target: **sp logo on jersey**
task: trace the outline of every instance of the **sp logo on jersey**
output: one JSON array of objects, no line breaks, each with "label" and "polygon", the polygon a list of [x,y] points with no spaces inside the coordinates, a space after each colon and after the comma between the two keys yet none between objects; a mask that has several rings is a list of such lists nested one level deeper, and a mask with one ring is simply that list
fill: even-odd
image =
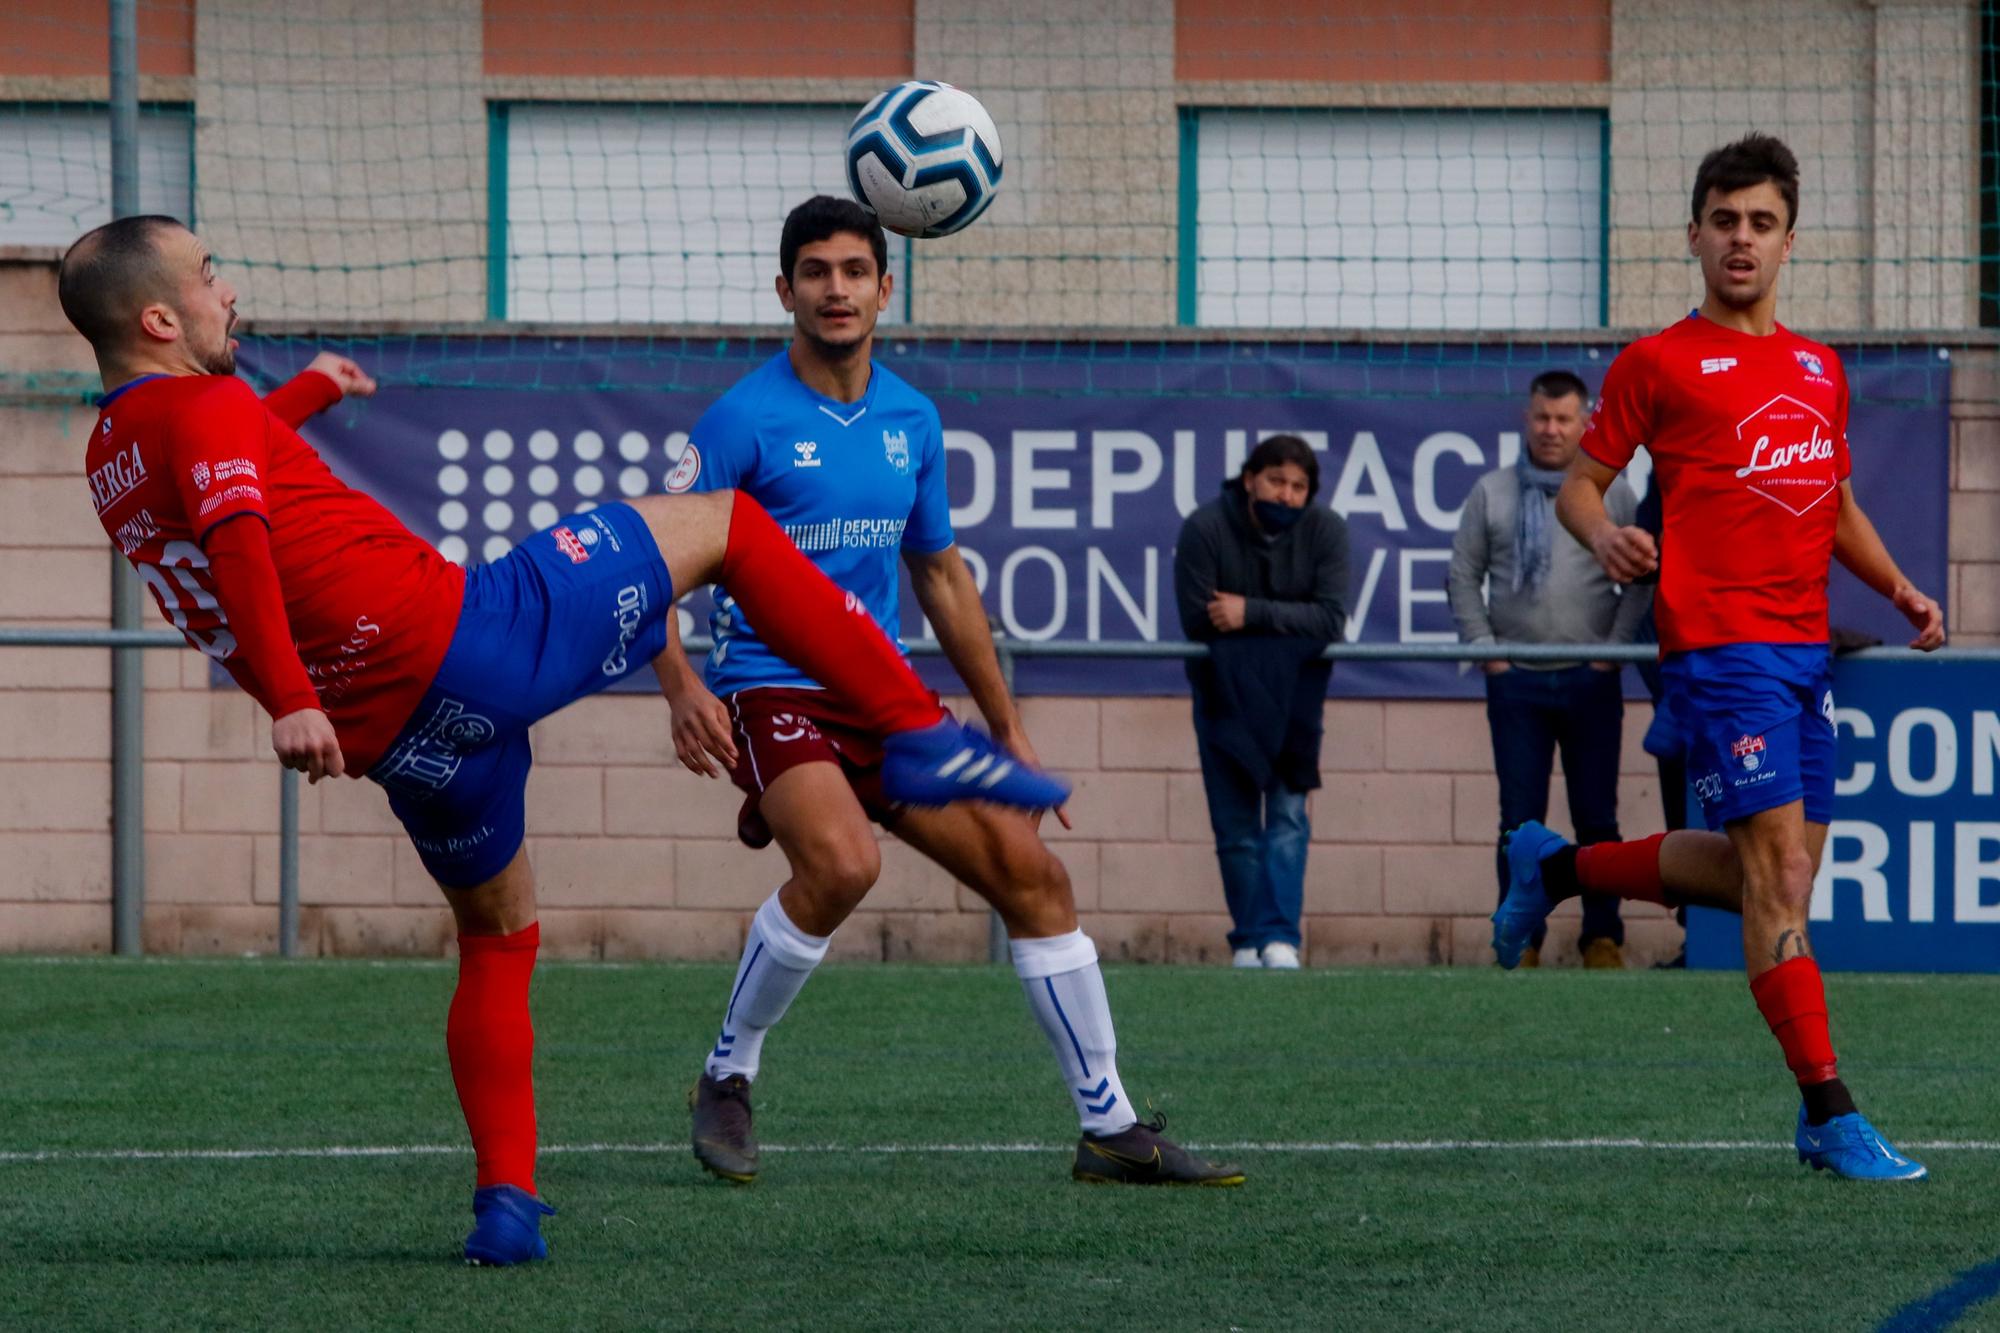
[{"label": "sp logo on jersey", "polygon": [[1752,491],[1796,515],[1803,515],[1837,488],[1836,439],[1830,423],[1817,409],[1790,395],[1778,395],[1738,423],[1736,431],[1747,461],[1734,472]]},{"label": "sp logo on jersey", "polygon": [[900,475],[908,473],[910,466],[910,456],[906,431],[891,432],[883,430],[883,443],[887,462]]},{"label": "sp logo on jersey", "polygon": [[817,457],[818,443],[814,441],[797,441],[793,446],[796,455],[793,461],[794,468],[816,468],[821,466],[821,462]]}]

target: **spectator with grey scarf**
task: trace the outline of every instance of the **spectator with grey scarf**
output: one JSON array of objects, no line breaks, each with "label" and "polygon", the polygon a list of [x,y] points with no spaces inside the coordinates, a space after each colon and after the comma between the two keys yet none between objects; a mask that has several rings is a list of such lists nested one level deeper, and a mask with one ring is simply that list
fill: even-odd
[{"label": "spectator with grey scarf", "polygon": [[[1448,582],[1451,608],[1463,643],[1570,643],[1632,643],[1651,603],[1651,587],[1619,587],[1555,519],[1554,502],[1587,425],[1588,393],[1581,379],[1565,370],[1540,374],[1530,386],[1525,450],[1517,462],[1482,475],[1467,498],[1455,540]],[[1498,781],[1501,834],[1527,820],[1546,819],[1554,755],[1561,755],[1570,811],[1578,844],[1618,840],[1617,795],[1623,712],[1621,673],[1613,662],[1531,663],[1485,662],[1487,709]],[[1616,897],[1586,893],[1579,947],[1586,967],[1622,968],[1623,926]],[[1639,499],[1622,477],[1605,496],[1608,510],[1618,524],[1631,524]],[[1504,897],[1509,881],[1504,853],[1495,853],[1499,892]],[[1521,965],[1537,966],[1543,941],[1538,934]]]}]

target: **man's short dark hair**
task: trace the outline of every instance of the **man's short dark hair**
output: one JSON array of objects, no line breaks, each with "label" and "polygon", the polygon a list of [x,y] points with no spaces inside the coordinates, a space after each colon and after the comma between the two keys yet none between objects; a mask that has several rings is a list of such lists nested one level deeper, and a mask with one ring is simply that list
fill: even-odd
[{"label": "man's short dark hair", "polygon": [[1552,399],[1573,395],[1586,404],[1591,400],[1587,387],[1580,377],[1567,370],[1555,369],[1539,373],[1530,384],[1530,394]]},{"label": "man's short dark hair", "polygon": [[1308,501],[1316,494],[1319,484],[1319,465],[1315,451],[1301,437],[1291,434],[1278,434],[1263,440],[1252,449],[1243,466],[1242,476],[1246,478],[1253,473],[1260,473],[1272,467],[1288,463],[1296,465],[1305,473],[1308,485]]},{"label": "man's short dark hair", "polygon": [[1787,231],[1791,230],[1797,222],[1799,167],[1794,153],[1780,140],[1772,135],[1753,133],[1708,153],[1698,167],[1692,193],[1692,218],[1698,225],[1711,190],[1727,194],[1767,182],[1776,186],[1787,208]]},{"label": "man's short dark hair", "polygon": [[173,281],[159,244],[160,233],[184,227],[178,219],[163,215],[137,215],[114,220],[84,234],[65,251],[58,273],[58,300],[68,320],[96,349],[116,343],[130,334],[132,316],[148,302],[172,295]]},{"label": "man's short dark hair", "polygon": [[781,271],[788,283],[792,280],[799,252],[807,245],[841,234],[856,234],[869,242],[876,261],[878,276],[887,272],[887,243],[885,234],[875,214],[854,201],[825,195],[812,197],[792,210],[784,224],[780,249]]}]

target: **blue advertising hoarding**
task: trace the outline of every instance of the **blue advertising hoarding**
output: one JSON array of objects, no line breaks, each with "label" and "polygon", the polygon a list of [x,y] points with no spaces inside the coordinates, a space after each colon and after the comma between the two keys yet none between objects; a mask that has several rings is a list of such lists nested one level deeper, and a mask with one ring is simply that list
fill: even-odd
[{"label": "blue advertising hoarding", "polygon": [[[1814,952],[1825,970],[2000,972],[2000,716],[2000,666],[1975,662],[1848,662],[1836,663],[1835,698],[1840,740],[1834,816],[1809,910],[1809,932]],[[1688,962],[1693,967],[1738,968],[1744,965],[1739,916],[1691,907],[1688,914]]]},{"label": "blue advertising hoarding", "polygon": [[[995,621],[1012,639],[1151,643],[1182,638],[1172,594],[1172,552],[1183,517],[1214,494],[1260,437],[1295,431],[1323,452],[1321,502],[1346,516],[1351,540],[1349,641],[1422,644],[1456,640],[1444,590],[1451,541],[1464,498],[1481,473],[1519,457],[1527,383],[1543,369],[1573,368],[1594,388],[1611,360],[1612,348],[1547,345],[976,341],[907,339],[881,342],[878,357],[938,402],[947,435],[955,532]],[[374,401],[341,405],[305,430],[340,475],[380,498],[416,531],[463,560],[487,559],[576,506],[660,490],[699,414],[725,389],[784,345],[781,340],[559,338],[525,334],[328,341],[364,361],[386,386]],[[1918,353],[1851,356],[1855,485],[1903,566],[1934,596],[1944,597],[1949,432],[1944,372]],[[1022,693],[1177,694],[1186,687],[1175,662],[1028,660],[1016,680]],[[1481,678],[1451,664],[1345,663],[1333,677],[1336,696],[1476,697]],[[267,388],[304,364],[318,344],[251,337],[238,355],[254,381]],[[1836,572],[1834,623],[1891,638],[1902,622],[1876,598]],[[927,636],[920,612],[904,598],[904,639]]]}]

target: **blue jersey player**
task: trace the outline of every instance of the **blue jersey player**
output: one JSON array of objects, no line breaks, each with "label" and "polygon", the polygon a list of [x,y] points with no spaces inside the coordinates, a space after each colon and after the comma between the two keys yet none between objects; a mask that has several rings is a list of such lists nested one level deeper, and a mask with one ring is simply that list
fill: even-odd
[{"label": "blue jersey player", "polygon": [[[1034,1014],[1048,1038],[1083,1128],[1072,1173],[1079,1179],[1141,1183],[1240,1184],[1242,1171],[1205,1162],[1163,1137],[1164,1120],[1140,1123],[1116,1072],[1114,1028],[1093,943],[1080,929],[1065,867],[1039,839],[1035,817],[975,799],[1009,760],[971,760],[952,775],[972,799],[937,809],[898,804],[881,786],[882,735],[768,647],[769,626],[744,613],[725,582],[717,588],[713,649],[703,679],[673,644],[660,661],[678,756],[690,770],[715,778],[718,762],[747,797],[738,832],[754,846],[776,839],[791,873],[756,913],[713,1048],[691,1096],[694,1155],[714,1175],[746,1184],[759,1170],[749,1099],[765,1039],[826,953],[832,935],[874,884],[881,866],[872,818],[990,901],[1009,931],[1013,961]],[[891,298],[884,232],[869,211],[823,195],[794,209],[783,228],[777,294],[796,324],[791,345],[730,390],[699,421],[670,489],[732,489],[756,497],[810,560],[862,605],[893,640],[897,631],[899,564],[908,566],[917,600],[1001,748],[1031,765],[1035,758],[999,669],[985,610],[950,528],[942,434],[936,406],[870,357],[876,320]]]}]

